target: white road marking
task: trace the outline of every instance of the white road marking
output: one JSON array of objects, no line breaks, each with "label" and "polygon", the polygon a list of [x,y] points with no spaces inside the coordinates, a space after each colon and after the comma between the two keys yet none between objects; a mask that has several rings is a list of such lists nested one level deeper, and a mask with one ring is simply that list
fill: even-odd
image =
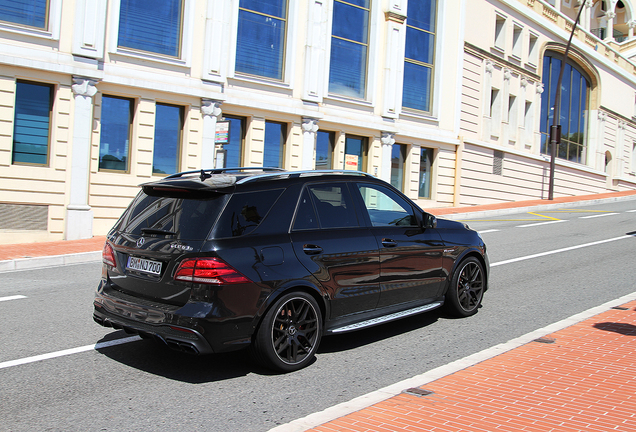
[{"label": "white road marking", "polygon": [[551,220],[553,221],[542,222],[530,224],[520,225],[516,227],[518,228],[522,228],[538,226],[544,225],[553,224],[564,222],[567,222],[567,220]]},{"label": "white road marking", "polygon": [[[11,367],[64,356],[118,345],[141,340],[140,336],[129,337],[85,346],[24,358],[0,363],[0,369]],[[545,252],[493,263],[489,266],[493,267],[517,262],[540,257],[568,251],[629,238],[635,238],[635,235],[625,235],[619,237],[603,240]]]},{"label": "white road marking", "polygon": [[490,264],[491,267],[493,267],[513,263],[526,260],[569,251],[610,242],[618,241],[623,239],[634,238],[634,235],[625,235],[619,237],[583,244],[569,247],[540,253],[526,256],[498,262]]},{"label": "white road marking", "polygon": [[14,296],[0,297],[0,302],[4,301],[8,301],[13,300],[27,298],[26,296],[22,295],[12,295]]},{"label": "white road marking", "polygon": [[31,363],[35,362],[79,353],[118,345],[136,341],[142,339],[138,336],[132,336],[126,338],[118,339],[110,341],[64,350],[15,360],[2,362],[0,364],[0,369]]},{"label": "white road marking", "polygon": [[629,210],[626,212],[631,213],[636,212],[636,208],[635,210]]},{"label": "white road marking", "polygon": [[501,230],[495,229],[489,229],[491,230],[478,231],[479,234],[489,233],[494,232],[498,232]]},{"label": "white road marking", "polygon": [[602,217],[616,215],[620,214],[618,213],[603,213],[605,214],[600,214],[588,216],[579,217],[579,219],[588,219]]}]

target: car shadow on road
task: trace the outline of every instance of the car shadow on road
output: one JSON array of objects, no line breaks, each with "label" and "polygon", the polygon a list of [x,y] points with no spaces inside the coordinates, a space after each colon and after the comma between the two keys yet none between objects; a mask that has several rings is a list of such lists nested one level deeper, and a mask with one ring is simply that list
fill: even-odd
[{"label": "car shadow on road", "polygon": [[[152,374],[178,381],[197,384],[226,380],[247,375],[251,373],[267,374],[268,370],[262,369],[251,360],[247,350],[211,355],[192,355],[172,350],[166,346],[151,340],[140,339],[129,343],[96,349],[99,353],[112,360],[130,367]],[[105,336],[100,342],[118,339],[129,336],[124,331],[116,331]]]},{"label": "car shadow on road", "polygon": [[[257,364],[246,349],[235,352],[197,356],[175,351],[152,340],[139,339],[125,344],[97,348],[99,353],[114,361],[145,372],[178,381],[195,384],[214,382],[245,376],[251,373],[262,375],[277,375],[277,373]],[[318,354],[346,351],[426,327],[442,319],[449,318],[440,309],[423,314],[416,315],[366,329],[353,332],[324,337],[318,350]],[[120,330],[105,335],[98,343],[118,340],[130,336]]]},{"label": "car shadow on road", "polygon": [[386,339],[426,327],[436,322],[441,318],[448,318],[441,308],[433,311],[404,318],[391,322],[361,330],[340,334],[335,334],[324,337],[318,350],[318,354],[345,351],[357,348],[361,346],[368,345]]}]

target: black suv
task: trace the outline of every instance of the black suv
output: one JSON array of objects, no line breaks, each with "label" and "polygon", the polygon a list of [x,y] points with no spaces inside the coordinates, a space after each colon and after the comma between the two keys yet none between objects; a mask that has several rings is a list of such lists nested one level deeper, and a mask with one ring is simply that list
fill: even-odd
[{"label": "black suv", "polygon": [[365,173],[350,171],[289,171],[259,168],[232,168],[179,173],[141,186],[141,190],[108,235],[103,251],[103,272],[94,303],[94,320],[99,324],[163,342],[171,348],[194,354],[216,353],[248,347],[262,364],[280,371],[298,370],[312,361],[323,335],[352,331],[444,306],[450,313],[464,318],[477,312],[487,287],[489,265],[485,245],[479,235],[462,223],[440,219],[426,213],[392,186]]}]

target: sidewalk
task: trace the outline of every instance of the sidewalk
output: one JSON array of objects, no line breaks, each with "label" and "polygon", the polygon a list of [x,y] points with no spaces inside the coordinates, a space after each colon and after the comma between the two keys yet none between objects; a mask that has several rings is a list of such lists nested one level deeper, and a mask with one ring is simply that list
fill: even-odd
[{"label": "sidewalk", "polygon": [[[408,381],[418,383],[409,389],[409,382],[402,382],[376,393],[275,428],[271,432],[295,432],[309,430],[313,432],[375,432],[416,431],[455,432],[459,431],[482,432],[613,431],[632,431],[636,430],[636,325],[636,292],[619,300],[614,307],[606,304],[593,310],[594,316],[581,320],[579,315],[559,324],[566,327],[533,340],[540,331],[503,345],[517,345],[512,348],[499,346],[425,374]],[[373,397],[385,400],[368,403]],[[449,367],[457,370],[445,375]]]}]

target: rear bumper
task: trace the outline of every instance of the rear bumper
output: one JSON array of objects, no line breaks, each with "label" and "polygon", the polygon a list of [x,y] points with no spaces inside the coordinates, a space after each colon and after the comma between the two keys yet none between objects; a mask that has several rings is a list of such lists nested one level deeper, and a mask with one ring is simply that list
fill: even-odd
[{"label": "rear bumper", "polygon": [[251,341],[251,332],[243,333],[237,331],[239,327],[232,319],[218,320],[209,318],[209,312],[214,306],[210,303],[201,302],[189,303],[182,307],[157,303],[128,295],[101,285],[95,294],[93,319],[97,323],[105,327],[123,330],[127,333],[159,341],[173,349],[192,354],[209,354],[236,350],[247,346]]}]

